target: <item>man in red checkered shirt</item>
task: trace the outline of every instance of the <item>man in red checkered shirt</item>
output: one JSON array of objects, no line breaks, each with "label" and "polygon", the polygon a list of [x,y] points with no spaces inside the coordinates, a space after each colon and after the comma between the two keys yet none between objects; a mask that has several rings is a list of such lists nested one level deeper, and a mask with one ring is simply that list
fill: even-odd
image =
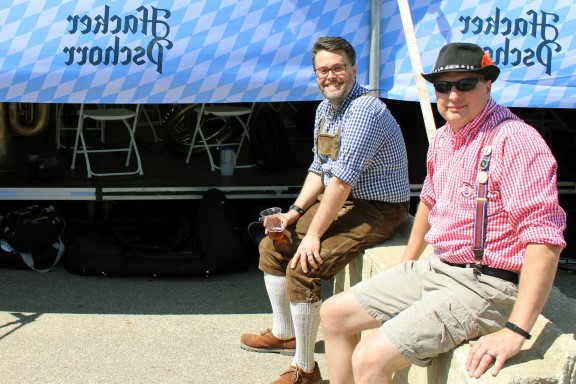
[{"label": "man in red checkered shirt", "polygon": [[[428,366],[433,358],[469,340],[472,347],[465,366],[470,376],[478,378],[491,367],[490,373],[496,376],[507,360],[519,352],[547,299],[553,283],[560,253],[565,245],[563,231],[566,225],[566,214],[559,205],[556,183],[557,164],[545,142],[538,132],[491,98],[491,88],[500,71],[478,45],[452,42],[442,48],[433,72],[422,76],[435,87],[438,110],[446,121],[431,140],[427,161],[427,172],[412,232],[401,263],[326,301],[320,309],[331,383],[391,383],[393,373],[412,364]],[[427,243],[433,246],[434,254],[418,261]],[[376,327],[380,329],[359,340],[359,331]]]}]

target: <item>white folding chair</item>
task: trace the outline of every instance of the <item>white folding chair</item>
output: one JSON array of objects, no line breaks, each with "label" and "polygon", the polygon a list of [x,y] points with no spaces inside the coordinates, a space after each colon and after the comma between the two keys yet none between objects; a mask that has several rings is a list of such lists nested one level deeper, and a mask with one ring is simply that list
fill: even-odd
[{"label": "white folding chair", "polygon": [[[222,104],[218,105],[212,105],[202,104],[193,109],[197,114],[197,120],[186,160],[186,163],[189,163],[194,148],[203,147],[207,153],[209,158],[212,172],[221,168],[215,162],[210,149],[214,147],[220,147],[224,145],[228,146],[232,145],[237,146],[237,155],[240,151],[245,139],[250,140],[249,135],[248,128],[255,105],[253,102],[250,107],[236,106]],[[241,134],[239,142],[208,144],[204,133],[202,127],[208,116],[213,116],[225,120],[231,118],[235,118],[241,125],[243,130]],[[248,165],[236,165],[236,168],[241,168],[254,167],[255,163]],[[196,139],[199,134],[201,140],[201,144],[195,144]]]},{"label": "white folding chair", "polygon": [[[138,116],[140,109],[140,104],[136,105],[134,110],[126,108],[92,109],[85,109],[82,103],[79,112],[79,117],[71,168],[74,169],[77,153],[84,153],[88,179],[94,176],[107,176],[130,175],[138,174],[143,176],[143,170],[140,157],[135,140],[135,135],[138,124]],[[128,146],[119,148],[108,148],[92,149],[88,147],[86,143],[84,121],[88,118],[101,122],[112,121],[122,121],[128,132],[129,135]],[[98,153],[127,152],[125,167],[129,167],[132,150],[136,158],[137,165],[135,170],[108,172],[102,172],[98,173],[93,171],[90,163],[89,154],[94,153]],[[130,119],[133,120],[132,124],[128,124]]]},{"label": "white folding chair", "polygon": [[[64,123],[64,110],[65,104],[56,104],[55,123],[55,127],[56,143],[57,149],[67,148],[69,146],[64,144],[62,139],[63,135],[63,131],[76,131],[78,127],[77,124],[74,126],[67,126]],[[91,127],[84,127],[84,129],[89,131],[96,130],[100,132],[100,142],[103,143],[105,142],[105,125],[103,121],[96,121],[95,126]],[[73,106],[76,108],[76,105]]]}]

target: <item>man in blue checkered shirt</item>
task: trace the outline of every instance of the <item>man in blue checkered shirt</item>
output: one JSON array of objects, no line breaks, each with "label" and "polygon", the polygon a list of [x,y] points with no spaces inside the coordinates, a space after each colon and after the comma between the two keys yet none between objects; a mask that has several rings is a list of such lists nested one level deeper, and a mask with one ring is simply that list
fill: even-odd
[{"label": "man in blue checkered shirt", "polygon": [[[409,188],[407,154],[400,128],[384,103],[375,97],[368,95],[369,91],[357,83],[356,50],[345,40],[338,37],[320,37],[313,46],[312,59],[319,89],[326,99],[318,107],[315,120],[314,158],[299,196],[287,212],[276,215],[283,236],[279,239],[264,238],[259,245],[260,257],[259,267],[264,273],[264,278],[273,313],[273,327],[259,334],[244,334],[241,338],[241,348],[259,352],[271,352],[294,355],[290,367],[274,383],[316,383],[322,380],[319,368],[314,359],[315,341],[320,320],[319,311],[322,301],[322,281],[332,278],[366,248],[383,242],[394,234],[405,222],[409,204]],[[264,225],[271,219],[267,216]]]}]

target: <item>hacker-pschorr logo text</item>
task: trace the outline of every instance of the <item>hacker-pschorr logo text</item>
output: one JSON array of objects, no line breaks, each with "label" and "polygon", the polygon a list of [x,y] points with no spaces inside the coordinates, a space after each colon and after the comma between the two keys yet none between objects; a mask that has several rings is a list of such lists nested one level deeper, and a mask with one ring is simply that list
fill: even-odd
[{"label": "hacker-pschorr logo text", "polygon": [[[162,73],[166,52],[172,48],[173,44],[169,39],[170,33],[170,27],[167,21],[171,15],[170,10],[157,8],[153,6],[148,7],[142,6],[135,9],[135,13],[122,16],[112,13],[109,6],[105,6],[103,14],[93,15],[71,15],[67,16],[68,26],[67,33],[74,35],[80,34],[93,36],[90,46],[67,46],[62,50],[67,56],[65,63],[68,67],[75,64],[80,66],[91,65],[128,65],[132,63],[138,65],[153,64],[158,73]],[[108,45],[100,46],[97,42],[107,40],[101,38],[110,34],[114,39],[108,39]],[[137,46],[132,46],[126,42],[131,35],[136,38]]]}]

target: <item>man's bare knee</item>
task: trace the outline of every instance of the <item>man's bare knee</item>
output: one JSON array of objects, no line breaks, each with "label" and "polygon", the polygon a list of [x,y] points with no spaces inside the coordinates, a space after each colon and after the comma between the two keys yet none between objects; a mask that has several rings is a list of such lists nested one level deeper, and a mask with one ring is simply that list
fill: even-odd
[{"label": "man's bare knee", "polygon": [[339,329],[340,318],[340,314],[338,310],[339,306],[337,297],[332,297],[323,302],[320,311],[320,315],[322,326],[323,331],[331,332]]},{"label": "man's bare knee", "polygon": [[357,383],[370,382],[378,382],[387,383],[391,378],[394,372],[406,367],[410,364],[396,349],[392,343],[379,331],[374,332],[362,339],[355,349],[352,356],[352,365],[355,379]]},{"label": "man's bare knee", "polygon": [[386,364],[386,358],[382,354],[382,350],[376,347],[372,344],[361,341],[356,347],[352,356],[352,365],[355,379],[378,376],[385,372]]}]

